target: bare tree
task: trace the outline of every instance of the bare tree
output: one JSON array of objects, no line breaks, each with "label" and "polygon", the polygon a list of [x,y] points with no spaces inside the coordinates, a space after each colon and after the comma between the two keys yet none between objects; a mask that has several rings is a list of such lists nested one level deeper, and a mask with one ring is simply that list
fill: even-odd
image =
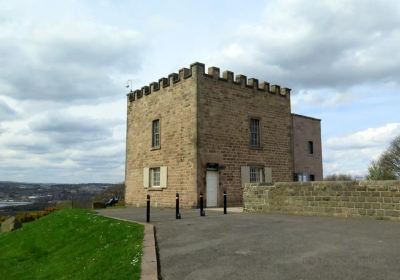
[{"label": "bare tree", "polygon": [[377,161],[372,161],[368,169],[368,174],[367,179],[372,180],[391,180],[400,179],[400,136],[397,136],[391,143],[387,150],[383,152],[383,153]]}]

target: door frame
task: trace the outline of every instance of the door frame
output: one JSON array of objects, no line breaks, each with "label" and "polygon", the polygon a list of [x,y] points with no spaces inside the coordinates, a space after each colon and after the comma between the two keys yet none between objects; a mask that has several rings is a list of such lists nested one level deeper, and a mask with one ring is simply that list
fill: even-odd
[{"label": "door frame", "polygon": [[[219,171],[217,170],[206,170],[206,203],[206,207],[218,207],[219,189]],[[209,196],[207,180],[207,176],[208,172],[216,174],[216,179],[215,196],[215,201],[216,201],[215,205],[211,206],[207,205],[209,204]]]}]

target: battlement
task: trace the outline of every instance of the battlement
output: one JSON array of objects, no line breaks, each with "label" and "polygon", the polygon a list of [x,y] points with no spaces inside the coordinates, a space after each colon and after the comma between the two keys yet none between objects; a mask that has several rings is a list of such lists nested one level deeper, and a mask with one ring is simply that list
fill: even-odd
[{"label": "battlement", "polygon": [[282,97],[289,98],[291,89],[287,88],[282,88],[278,85],[270,85],[270,83],[263,81],[260,83],[258,79],[252,78],[248,79],[245,75],[240,74],[235,76],[232,71],[224,70],[221,77],[219,67],[209,67],[206,74],[205,70],[205,66],[203,63],[195,62],[190,65],[190,68],[181,68],[178,73],[172,73],[168,75],[168,78],[163,77],[158,80],[158,82],[151,82],[148,86],[144,86],[140,89],[134,90],[127,94],[129,101],[132,102],[145,96],[178,83],[183,80],[191,78],[195,76],[200,77],[200,76],[229,83],[233,85],[245,88],[250,88],[256,91],[264,92]]}]

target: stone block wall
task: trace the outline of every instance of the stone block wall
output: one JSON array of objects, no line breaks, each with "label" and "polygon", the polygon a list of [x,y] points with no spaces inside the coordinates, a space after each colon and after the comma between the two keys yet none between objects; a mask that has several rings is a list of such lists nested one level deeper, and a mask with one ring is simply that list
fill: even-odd
[{"label": "stone block wall", "polygon": [[357,181],[353,182],[312,182],[302,183],[298,182],[276,183],[270,186],[255,184],[247,184],[244,190],[243,197],[245,211],[249,212],[286,213],[290,214],[311,215],[336,216],[344,217],[359,216],[368,216],[378,218],[400,220],[400,181]]},{"label": "stone block wall", "polygon": [[[153,207],[173,207],[175,203],[175,193],[179,192],[182,207],[195,207],[197,203],[196,174],[197,161],[196,146],[197,129],[196,120],[196,68],[192,67],[192,71],[183,68],[178,74],[172,74],[167,78],[160,79],[158,83],[154,83],[130,94],[127,111],[126,172],[125,177],[126,191],[125,196],[126,204],[141,207],[146,205],[146,196],[151,195],[151,203]],[[144,168],[161,167],[167,167],[167,188],[144,188]],[[152,130],[152,122],[155,118],[160,120],[160,148],[151,148]]]},{"label": "stone block wall", "polygon": [[[277,86],[271,86],[266,82],[259,83],[257,79],[249,79],[245,76],[238,74],[234,80],[234,73],[226,71],[221,75],[219,69],[215,67],[209,67],[207,74],[199,75],[198,83],[198,181],[197,181],[199,192],[207,193],[206,184],[206,163],[218,163],[220,167],[219,173],[218,206],[223,206],[223,190],[228,192],[231,205],[242,205],[243,189],[241,177],[241,166],[259,166],[271,168],[273,181],[292,181],[293,174],[292,161],[290,90],[281,88]],[[250,118],[260,119],[260,147],[250,147]]]},{"label": "stone block wall", "polygon": [[[194,62],[189,69],[184,68],[179,71],[128,94],[125,185],[126,189],[125,201],[128,205],[145,206],[146,196],[150,194],[152,206],[159,207],[175,207],[175,193],[179,192],[182,207],[196,207],[200,192],[204,194],[205,203],[207,204],[206,171],[209,163],[219,165],[218,205],[222,207],[223,191],[229,192],[231,205],[242,205],[242,189],[241,166],[258,166],[272,169],[272,180],[277,181],[291,181],[293,170],[291,128],[290,89],[248,78],[238,74],[234,80],[234,72],[226,71],[221,76],[218,68],[210,67],[206,74],[204,64]],[[166,188],[146,188],[146,177],[144,170],[153,167],[168,167]],[[260,147],[250,147],[250,118],[260,119]],[[151,126],[154,119],[160,120],[160,148],[155,149],[151,147]]]}]

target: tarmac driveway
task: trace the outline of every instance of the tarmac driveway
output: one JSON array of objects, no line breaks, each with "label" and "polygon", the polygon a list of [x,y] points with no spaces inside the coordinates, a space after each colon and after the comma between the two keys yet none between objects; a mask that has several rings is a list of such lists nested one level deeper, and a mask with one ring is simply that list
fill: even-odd
[{"label": "tarmac driveway", "polygon": [[[182,210],[182,220],[175,220],[175,209],[152,209],[151,222],[155,224],[162,279],[202,279],[337,279],[347,279],[396,280],[400,279],[400,222],[382,221],[365,218],[357,218],[345,219],[341,218],[239,213],[225,215],[221,212],[206,210],[207,216],[200,218],[198,210]],[[137,208],[119,208],[98,211],[104,215],[145,222],[145,209]]]}]

